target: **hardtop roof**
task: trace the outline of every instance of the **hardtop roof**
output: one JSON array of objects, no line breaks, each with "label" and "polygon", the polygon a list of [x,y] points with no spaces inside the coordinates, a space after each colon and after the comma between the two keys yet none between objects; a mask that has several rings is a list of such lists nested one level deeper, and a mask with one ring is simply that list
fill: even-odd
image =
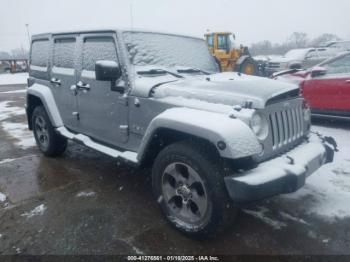
[{"label": "hardtop roof", "polygon": [[136,32],[151,33],[168,35],[184,37],[197,39],[202,40],[204,39],[202,38],[188,35],[165,32],[159,31],[155,31],[140,29],[120,29],[106,28],[104,29],[99,29],[71,30],[63,31],[51,32],[43,33],[32,35],[32,39],[35,40],[44,38],[48,38],[52,36],[60,35],[79,34],[84,34],[103,33],[124,32]]}]

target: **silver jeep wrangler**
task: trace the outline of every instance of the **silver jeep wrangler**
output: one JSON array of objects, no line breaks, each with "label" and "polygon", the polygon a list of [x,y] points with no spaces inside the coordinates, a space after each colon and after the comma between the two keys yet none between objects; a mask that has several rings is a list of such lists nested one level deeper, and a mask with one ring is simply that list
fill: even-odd
[{"label": "silver jeep wrangler", "polygon": [[232,217],[240,203],[257,200],[280,194],[294,192],[305,184],[305,179],[325,163],[332,161],[336,145],[333,139],[310,134],[310,113],[296,86],[271,80],[234,73],[219,73],[218,67],[203,40],[191,37],[169,34],[139,31],[102,30],[61,33],[52,33],[36,35],[32,38],[26,109],[29,127],[33,131],[38,146],[44,155],[52,157],[62,154],[66,150],[68,138],[115,158],[125,159],[141,167],[152,167],[152,183],[155,196],[168,220],[182,232],[192,237],[208,237]]}]

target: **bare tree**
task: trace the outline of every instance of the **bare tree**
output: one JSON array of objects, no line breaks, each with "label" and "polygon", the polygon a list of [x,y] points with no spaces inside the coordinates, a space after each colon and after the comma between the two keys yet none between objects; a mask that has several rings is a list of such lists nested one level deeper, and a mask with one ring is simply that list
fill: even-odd
[{"label": "bare tree", "polygon": [[333,41],[338,41],[342,39],[337,36],[338,35],[328,33],[324,33],[326,34],[323,34],[318,37],[317,37],[311,41],[310,40],[309,46],[314,47],[322,46],[328,42]]},{"label": "bare tree", "polygon": [[286,44],[290,46],[292,48],[305,48],[308,44],[308,37],[306,33],[302,32],[294,32],[288,39]]}]

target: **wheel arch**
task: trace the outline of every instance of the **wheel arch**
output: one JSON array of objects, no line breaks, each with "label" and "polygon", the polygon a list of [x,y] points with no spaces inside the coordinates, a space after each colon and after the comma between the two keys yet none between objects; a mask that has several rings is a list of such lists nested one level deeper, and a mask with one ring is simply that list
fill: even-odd
[{"label": "wheel arch", "polygon": [[[139,163],[146,163],[152,161],[162,148],[171,143],[186,139],[195,139],[210,144],[218,153],[222,158],[235,159],[242,158],[261,153],[261,146],[253,133],[249,127],[239,119],[232,119],[225,115],[211,112],[186,108],[172,108],[165,111],[153,119],[146,131],[138,151],[138,159]],[[218,143],[223,142],[226,148],[219,148]]]},{"label": "wheel arch", "polygon": [[174,143],[187,140],[205,144],[209,147],[213,149],[215,153],[219,154],[217,147],[210,141],[206,139],[198,137],[192,134],[181,131],[168,128],[164,127],[161,127],[155,130],[154,130],[153,134],[147,144],[139,160],[141,166],[148,166],[152,165],[153,161],[162,150],[167,146]]},{"label": "wheel arch", "polygon": [[28,94],[27,97],[27,105],[26,110],[28,122],[28,126],[29,130],[33,130],[32,116],[35,108],[39,106],[43,106],[43,104],[40,98],[34,95],[30,94]]},{"label": "wheel arch", "polygon": [[43,105],[49,117],[51,122],[54,127],[58,127],[63,126],[63,123],[53,96],[51,90],[46,86],[38,84],[35,84],[27,89],[27,104],[26,108],[28,121],[29,129],[32,129],[31,117],[34,110],[36,106]]}]

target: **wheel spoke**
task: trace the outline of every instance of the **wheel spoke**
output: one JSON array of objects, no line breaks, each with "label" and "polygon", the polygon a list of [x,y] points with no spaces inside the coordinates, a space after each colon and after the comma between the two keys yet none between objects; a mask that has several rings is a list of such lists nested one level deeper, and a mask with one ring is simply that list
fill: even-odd
[{"label": "wheel spoke", "polygon": [[176,185],[183,184],[185,181],[184,177],[179,173],[178,166],[178,165],[174,163],[170,165],[169,165],[165,171],[165,173],[172,176],[176,182]]},{"label": "wheel spoke", "polygon": [[39,129],[41,132],[43,128],[42,127],[42,123],[39,117],[38,116],[35,120],[35,124],[38,130]]},{"label": "wheel spoke", "polygon": [[165,199],[165,201],[169,202],[169,200],[170,202],[175,195],[176,197],[176,190],[169,182],[165,182],[163,185],[163,192]]},{"label": "wheel spoke", "polygon": [[35,118],[35,128],[34,128],[36,136],[38,140],[38,141],[42,147],[47,147],[49,143],[49,135],[48,128],[46,122],[43,117],[39,116]]},{"label": "wheel spoke", "polygon": [[199,178],[197,173],[192,169],[189,170],[189,175],[187,181],[187,183],[191,188],[193,184],[197,182],[201,183],[201,182],[200,178]]},{"label": "wheel spoke", "polygon": [[179,214],[180,216],[188,219],[191,220],[193,219],[193,213],[190,208],[187,204],[182,204],[182,206],[180,210],[179,209]]},{"label": "wheel spoke", "polygon": [[196,190],[192,190],[192,198],[190,199],[193,204],[197,207],[197,210],[200,216],[204,215],[205,211],[207,207],[207,200],[205,195],[202,196],[198,194]]}]

